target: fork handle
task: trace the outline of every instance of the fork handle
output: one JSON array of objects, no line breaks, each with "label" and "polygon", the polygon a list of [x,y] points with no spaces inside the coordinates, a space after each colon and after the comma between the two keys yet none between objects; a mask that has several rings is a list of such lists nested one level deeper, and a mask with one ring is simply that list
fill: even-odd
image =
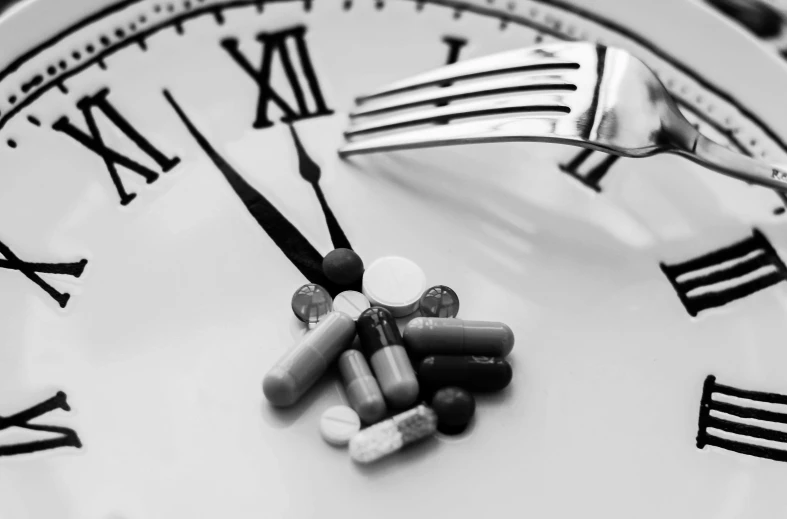
[{"label": "fork handle", "polygon": [[787,168],[768,164],[749,157],[720,145],[697,132],[697,138],[691,150],[681,149],[675,150],[680,154],[699,164],[718,172],[746,182],[769,187],[787,193]]}]

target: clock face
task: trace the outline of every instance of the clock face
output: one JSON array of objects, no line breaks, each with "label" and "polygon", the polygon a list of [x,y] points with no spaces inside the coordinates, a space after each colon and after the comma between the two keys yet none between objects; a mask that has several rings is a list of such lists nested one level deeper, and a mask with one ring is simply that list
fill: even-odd
[{"label": "clock face", "polygon": [[[73,519],[314,517],[325,513],[392,518],[451,511],[452,516],[595,517],[770,517],[787,507],[787,383],[784,376],[787,297],[785,201],[775,193],[711,173],[675,156],[627,159],[551,144],[478,145],[338,158],[354,97],[395,80],[454,61],[545,42],[587,40],[626,48],[651,66],[701,132],[736,151],[775,163],[787,161],[787,124],[783,107],[787,66],[771,47],[705,4],[685,0],[616,2],[408,0],[155,1],[33,0],[10,9],[0,22],[0,344],[0,517]],[[308,281],[328,286],[319,267],[324,255],[338,247],[353,247],[367,264],[387,254],[408,257],[424,268],[430,285],[447,284],[461,297],[461,318],[506,322],[516,334],[513,384],[501,394],[479,397],[474,425],[459,438],[438,436],[367,469],[318,438],[319,416],[326,408],[347,401],[339,382],[329,375],[290,410],[274,410],[262,396],[260,384],[265,371],[304,334],[289,305],[294,290]]]}]

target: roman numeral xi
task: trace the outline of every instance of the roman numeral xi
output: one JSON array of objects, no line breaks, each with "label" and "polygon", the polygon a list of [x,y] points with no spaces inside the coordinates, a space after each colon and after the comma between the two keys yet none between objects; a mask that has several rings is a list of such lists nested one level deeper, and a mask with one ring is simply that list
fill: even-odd
[{"label": "roman numeral xi", "polygon": [[[326,103],[314,68],[310,56],[305,38],[307,27],[297,26],[285,30],[258,34],[257,39],[262,45],[261,59],[259,68],[255,68],[246,56],[240,51],[238,39],[234,38],[224,39],[221,44],[231,57],[251,78],[258,85],[258,100],[254,128],[266,128],[274,125],[267,112],[272,101],[284,115],[281,121],[290,123],[303,119],[333,114]],[[290,91],[295,101],[295,106],[288,102],[271,84],[274,55],[277,56],[283,68]],[[296,71],[294,59],[299,63],[301,74]]]},{"label": "roman numeral xi", "polygon": [[156,163],[163,173],[173,169],[181,160],[177,157],[169,158],[140,133],[113,105],[108,99],[109,89],[103,89],[94,95],[84,97],[77,103],[77,107],[83,114],[87,127],[87,133],[80,129],[64,116],[54,122],[53,129],[67,135],[102,159],[120,198],[121,205],[128,205],[137,195],[126,190],[117,170],[117,166],[121,166],[143,177],[149,185],[159,179],[159,173],[124,154],[117,151],[106,145],[96,122],[93,111],[97,109],[105,115],[117,129],[127,137],[146,155]]},{"label": "roman numeral xi", "polygon": [[705,381],[700,405],[698,431],[696,443],[698,449],[703,449],[707,446],[713,446],[733,452],[787,463],[787,433],[779,429],[779,424],[787,424],[787,413],[764,409],[762,404],[771,404],[771,409],[779,409],[772,405],[787,406],[787,396],[771,393],[739,389],[717,383],[715,376],[709,375]]},{"label": "roman numeral xi", "polygon": [[67,395],[61,391],[51,398],[26,410],[7,417],[0,416],[0,431],[13,427],[23,428],[28,430],[53,433],[57,434],[57,437],[38,440],[23,443],[7,444],[0,444],[0,457],[24,454],[65,447],[71,447],[82,448],[82,443],[74,430],[64,427],[32,424],[29,422],[58,409],[70,412],[70,407],[67,402]]},{"label": "roman numeral xi", "polygon": [[731,245],[679,264],[671,265],[661,264],[661,268],[673,286],[690,316],[695,316],[702,311],[730,303],[781,282],[787,280],[787,268],[767,239],[759,230],[755,229],[751,237]]}]

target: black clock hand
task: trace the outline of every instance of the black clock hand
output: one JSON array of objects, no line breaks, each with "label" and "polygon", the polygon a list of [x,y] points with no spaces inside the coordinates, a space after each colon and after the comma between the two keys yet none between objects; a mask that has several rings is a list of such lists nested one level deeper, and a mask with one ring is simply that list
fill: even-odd
[{"label": "black clock hand", "polygon": [[165,97],[189,132],[223,175],[256,221],[299,271],[312,283],[320,284],[334,295],[342,291],[326,278],[322,270],[322,256],[296,228],[258,191],[247,182],[215,149],[194,125],[169,92],[164,90]]},{"label": "black clock hand", "polygon": [[343,248],[352,249],[351,245],[329,206],[319,184],[321,173],[320,167],[313,161],[304,148],[293,125],[290,123],[289,128],[297,151],[299,163],[299,170],[302,177],[311,184],[317,197],[323,211],[332,241],[335,248]]}]

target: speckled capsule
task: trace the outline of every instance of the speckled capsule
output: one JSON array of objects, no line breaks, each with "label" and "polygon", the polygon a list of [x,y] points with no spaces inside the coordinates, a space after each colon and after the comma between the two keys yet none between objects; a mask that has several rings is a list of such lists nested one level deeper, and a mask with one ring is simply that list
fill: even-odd
[{"label": "speckled capsule", "polygon": [[438,420],[434,410],[424,405],[420,405],[416,407],[370,427],[359,432],[350,440],[349,451],[351,458],[358,463],[370,463],[398,451],[404,446],[431,436],[436,432]]},{"label": "speckled capsule", "polygon": [[413,404],[419,395],[419,385],[405,348],[396,322],[390,311],[380,307],[373,307],[361,314],[357,321],[356,327],[362,350],[368,359],[387,402],[394,408],[404,408]]},{"label": "speckled capsule", "polygon": [[359,416],[364,423],[371,424],[379,421],[387,414],[387,409],[383,395],[377,382],[363,354],[359,351],[351,349],[346,351],[339,357],[338,366],[348,399],[351,407]]},{"label": "speckled capsule", "polygon": [[432,391],[449,386],[456,386],[472,392],[494,392],[502,390],[510,384],[513,374],[511,366],[505,359],[492,357],[468,356],[428,356],[421,361],[418,370],[418,376],[425,392]]},{"label": "speckled capsule", "polygon": [[408,323],[404,330],[403,339],[410,353],[417,357],[421,357],[429,355],[474,355],[498,357],[505,357],[512,351],[514,344],[514,335],[510,327],[500,322],[467,321],[461,319],[449,318],[418,317]]}]

